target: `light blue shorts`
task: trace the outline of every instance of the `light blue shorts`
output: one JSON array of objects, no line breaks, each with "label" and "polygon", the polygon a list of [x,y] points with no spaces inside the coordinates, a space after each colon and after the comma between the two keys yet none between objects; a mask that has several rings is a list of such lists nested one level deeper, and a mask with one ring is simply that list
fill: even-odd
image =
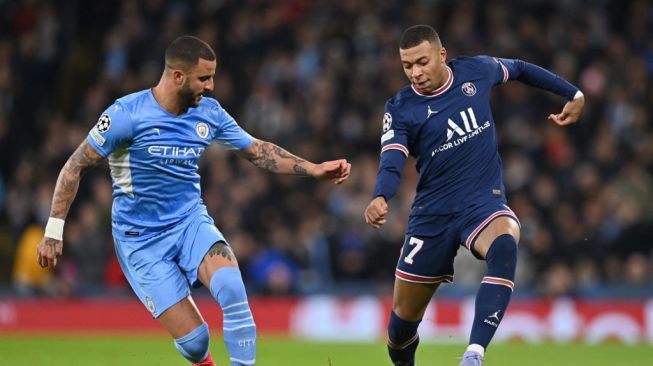
[{"label": "light blue shorts", "polygon": [[195,212],[174,226],[146,238],[114,236],[116,254],[125,275],[132,288],[141,301],[152,314],[157,319],[164,311],[185,298],[190,294],[190,286],[199,287],[200,283],[197,276],[198,268],[207,252],[214,243],[221,241],[227,243],[222,234],[216,227],[213,220],[204,209]]}]

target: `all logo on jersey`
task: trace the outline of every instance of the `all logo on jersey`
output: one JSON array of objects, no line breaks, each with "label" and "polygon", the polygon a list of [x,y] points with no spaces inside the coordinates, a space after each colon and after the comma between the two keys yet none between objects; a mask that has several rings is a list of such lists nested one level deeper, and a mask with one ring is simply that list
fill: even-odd
[{"label": "all logo on jersey", "polygon": [[109,115],[105,114],[103,114],[98,120],[97,125],[96,123],[96,128],[100,133],[104,133],[109,130],[109,129],[111,125],[111,119]]},{"label": "all logo on jersey", "polygon": [[209,133],[209,129],[208,124],[207,124],[204,122],[198,122],[196,126],[196,131],[199,137],[203,138],[203,139],[207,138],[207,137]]},{"label": "all logo on jersey", "polygon": [[473,110],[471,107],[459,112],[463,124],[458,123],[451,118],[448,118],[447,123],[447,135],[446,140],[444,143],[433,150],[431,156],[435,156],[437,153],[448,150],[454,147],[460,146],[481,133],[486,129],[490,127],[490,121],[485,121],[480,127],[478,124]]},{"label": "all logo on jersey", "polygon": [[[465,130],[460,127],[450,118],[448,120],[448,124],[449,128],[447,130],[447,141],[451,140],[454,134],[458,134],[460,136],[464,136],[469,133],[479,128],[473,109],[470,107],[465,111],[461,111],[460,114],[462,120],[464,124]],[[471,120],[471,125],[469,124]]]},{"label": "all logo on jersey", "polygon": [[392,123],[392,117],[390,113],[386,112],[383,117],[383,131],[384,133],[391,129]]},{"label": "all logo on jersey", "polygon": [[461,89],[464,94],[468,96],[472,96],[476,94],[476,88],[474,84],[470,82],[464,82],[466,83],[462,84]]}]

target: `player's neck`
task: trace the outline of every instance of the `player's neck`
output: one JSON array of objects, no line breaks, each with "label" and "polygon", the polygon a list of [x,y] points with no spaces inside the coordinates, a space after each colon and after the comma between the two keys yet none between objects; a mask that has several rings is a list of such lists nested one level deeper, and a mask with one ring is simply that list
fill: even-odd
[{"label": "player's neck", "polygon": [[182,109],[180,105],[178,96],[174,93],[169,91],[161,81],[159,84],[151,89],[154,98],[161,108],[174,115],[178,115],[182,113]]}]

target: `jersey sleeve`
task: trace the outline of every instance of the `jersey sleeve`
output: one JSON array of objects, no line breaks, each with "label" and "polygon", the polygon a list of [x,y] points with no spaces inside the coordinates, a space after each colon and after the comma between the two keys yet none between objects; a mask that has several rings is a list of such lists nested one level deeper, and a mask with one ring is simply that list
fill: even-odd
[{"label": "jersey sleeve", "polygon": [[480,59],[488,65],[490,78],[494,86],[509,80],[517,80],[531,86],[552,92],[568,100],[574,99],[579,89],[571,83],[552,72],[539,66],[517,59],[497,58],[486,56],[479,56]]},{"label": "jersey sleeve", "polygon": [[400,114],[396,110],[393,104],[386,102],[385,111],[383,118],[381,144],[381,154],[390,150],[397,150],[403,153],[407,158],[409,154],[408,139],[409,128],[408,124]]},{"label": "jersey sleeve", "polygon": [[240,127],[233,117],[225,110],[221,106],[217,105],[214,109],[214,115],[218,126],[218,130],[214,138],[217,142],[219,144],[229,150],[241,150],[250,146],[253,141],[253,137]]},{"label": "jersey sleeve", "polygon": [[381,158],[374,191],[372,197],[383,196],[387,202],[395,195],[400,182],[401,172],[406,158],[409,154],[408,145],[408,124],[395,110],[394,106],[389,102],[386,103],[385,112],[383,118],[383,134],[381,140]]},{"label": "jersey sleeve", "polygon": [[502,59],[497,58],[484,55],[476,56],[475,59],[482,64],[483,68],[487,70],[489,79],[492,85],[495,86],[507,82],[510,78],[510,71],[502,61]]},{"label": "jersey sleeve", "polygon": [[100,155],[106,157],[112,153],[117,148],[131,141],[133,133],[130,113],[124,109],[120,103],[116,102],[104,111],[93,128],[92,128],[87,136],[87,140]]}]

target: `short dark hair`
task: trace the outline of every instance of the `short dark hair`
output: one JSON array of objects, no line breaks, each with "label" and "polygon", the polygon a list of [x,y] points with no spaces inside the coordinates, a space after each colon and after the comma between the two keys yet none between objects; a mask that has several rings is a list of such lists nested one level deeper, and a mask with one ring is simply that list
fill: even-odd
[{"label": "short dark hair", "polygon": [[415,25],[408,28],[403,32],[399,45],[399,49],[405,49],[414,47],[420,44],[425,41],[441,45],[441,42],[438,34],[432,26],[426,25]]},{"label": "short dark hair", "polygon": [[168,47],[165,52],[165,59],[166,67],[173,68],[179,67],[186,68],[196,65],[200,58],[210,61],[214,61],[217,57],[212,49],[207,43],[196,37],[192,36],[181,36],[174,40]]}]

